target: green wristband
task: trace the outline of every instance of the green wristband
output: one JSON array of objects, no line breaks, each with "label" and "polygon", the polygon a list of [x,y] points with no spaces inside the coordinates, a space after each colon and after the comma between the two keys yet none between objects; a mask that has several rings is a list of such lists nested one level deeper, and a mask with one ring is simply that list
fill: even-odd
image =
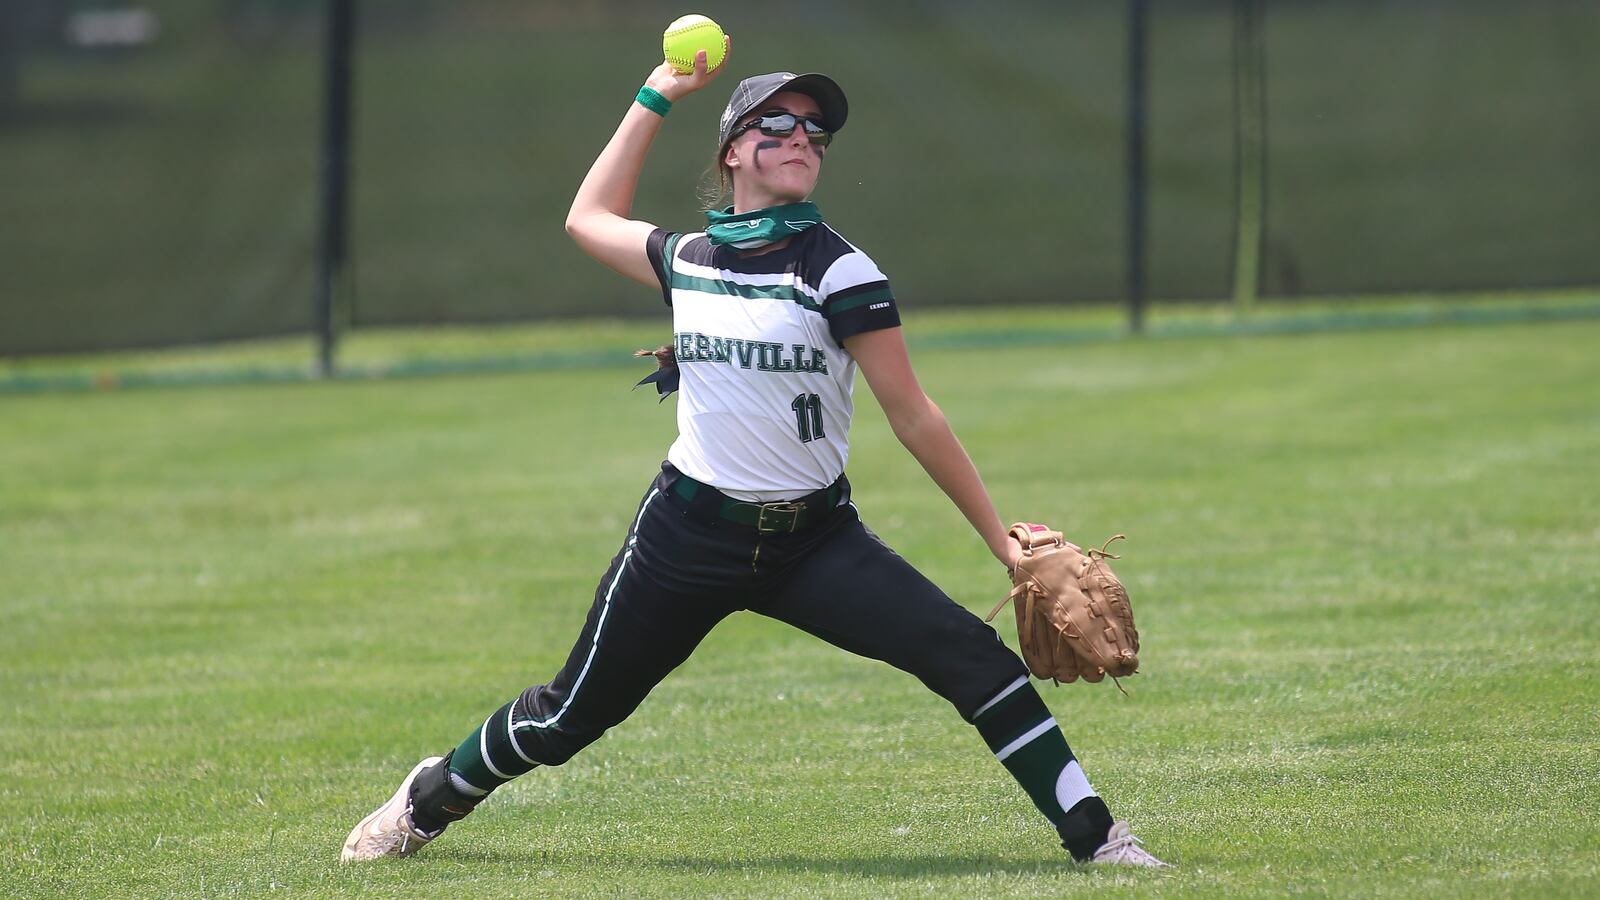
[{"label": "green wristband", "polygon": [[653,112],[661,116],[666,116],[673,103],[655,90],[648,86],[642,86],[635,98],[636,102]]}]

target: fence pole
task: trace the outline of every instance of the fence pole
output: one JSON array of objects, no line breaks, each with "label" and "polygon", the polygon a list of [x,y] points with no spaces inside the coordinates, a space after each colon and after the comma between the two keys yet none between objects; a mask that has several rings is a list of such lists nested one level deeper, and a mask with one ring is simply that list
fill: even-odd
[{"label": "fence pole", "polygon": [[1130,0],[1128,6],[1126,162],[1127,192],[1127,291],[1130,331],[1135,334],[1143,333],[1146,301],[1145,293],[1147,188],[1147,49],[1148,33],[1146,0]]},{"label": "fence pole", "polygon": [[1264,6],[1261,0],[1233,0],[1234,105],[1236,178],[1235,241],[1233,299],[1236,311],[1245,312],[1255,304],[1259,291],[1264,241],[1266,141],[1265,126],[1265,76],[1263,22]]},{"label": "fence pole", "polygon": [[321,154],[321,196],[318,287],[314,307],[314,318],[318,333],[318,371],[321,378],[335,375],[336,331],[334,325],[334,303],[346,278],[349,151],[351,105],[351,61],[356,0],[327,0],[325,45],[324,112]]}]

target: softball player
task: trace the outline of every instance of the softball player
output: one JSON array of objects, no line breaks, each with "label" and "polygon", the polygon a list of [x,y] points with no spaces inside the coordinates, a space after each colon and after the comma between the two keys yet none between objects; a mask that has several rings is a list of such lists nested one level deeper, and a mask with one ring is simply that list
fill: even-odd
[{"label": "softball player", "polygon": [[725,616],[744,609],[784,621],[853,653],[885,661],[918,677],[968,720],[1057,831],[1074,860],[1161,867],[1095,793],[1020,661],[981,620],[949,598],[862,525],[845,476],[854,377],[858,366],[901,441],[956,505],[1002,564],[1012,567],[1021,550],[1002,526],[978,474],[939,409],[923,393],[909,362],[890,285],[873,261],[825,222],[808,198],[848,109],[843,91],[826,75],[773,73],[740,82],[720,121],[718,169],[735,202],[696,234],[670,233],[627,217],[642,163],[670,105],[711,81],[703,52],[691,74],[658,66],[579,188],[566,227],[584,251],[622,274],[660,289],[673,314],[679,433],[598,588],[584,628],[560,672],[494,711],[455,750],[419,761],[389,800],[355,826],[342,850],[344,861],[408,855],[437,837],[501,785],[542,765],[560,765],[626,718]]}]

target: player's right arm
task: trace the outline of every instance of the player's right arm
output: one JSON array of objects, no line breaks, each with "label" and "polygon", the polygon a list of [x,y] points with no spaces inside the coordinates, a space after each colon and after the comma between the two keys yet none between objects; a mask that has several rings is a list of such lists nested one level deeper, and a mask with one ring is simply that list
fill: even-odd
[{"label": "player's right arm", "polygon": [[[634,280],[655,287],[659,282],[646,253],[647,240],[657,226],[630,218],[631,207],[645,157],[664,117],[634,102],[580,185],[566,220],[566,230],[586,253],[605,265]],[[726,59],[714,70],[707,71],[705,51],[697,53],[693,72],[679,73],[664,61],[644,82],[672,103],[705,86],[726,68]]]}]

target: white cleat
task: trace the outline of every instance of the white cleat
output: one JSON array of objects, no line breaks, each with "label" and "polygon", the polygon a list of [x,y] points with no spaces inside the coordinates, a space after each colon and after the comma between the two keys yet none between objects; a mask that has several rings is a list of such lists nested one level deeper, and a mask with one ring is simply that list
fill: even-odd
[{"label": "white cleat", "polygon": [[341,852],[341,862],[373,860],[385,857],[403,857],[414,853],[440,833],[426,834],[415,828],[410,817],[410,792],[412,784],[421,771],[441,761],[442,757],[425,758],[415,766],[389,800],[363,819],[349,834]]},{"label": "white cleat", "polygon": [[1127,821],[1116,821],[1108,833],[1107,842],[1094,853],[1089,861],[1093,864],[1157,868],[1173,868],[1173,866],[1158,859],[1144,849],[1139,839],[1133,834]]}]

